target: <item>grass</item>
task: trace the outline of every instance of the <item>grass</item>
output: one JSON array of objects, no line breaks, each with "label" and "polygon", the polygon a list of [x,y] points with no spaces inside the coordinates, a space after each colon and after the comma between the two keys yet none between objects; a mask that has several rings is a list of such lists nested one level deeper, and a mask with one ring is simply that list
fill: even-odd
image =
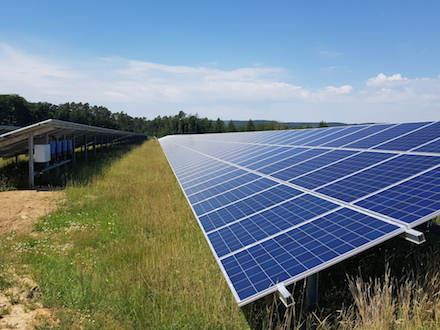
[{"label": "grass", "polygon": [[80,327],[87,319],[87,329],[180,329],[185,328],[242,329],[248,327],[246,320],[233,299],[220,271],[164,157],[157,141],[151,141],[134,150],[105,170],[103,174],[88,185],[73,185],[66,190],[67,201],[61,210],[42,218],[36,225],[39,235],[13,247],[35,271],[34,275],[41,289],[45,305],[58,311],[58,317],[66,328]]},{"label": "grass", "polygon": [[292,290],[298,303],[295,308],[285,309],[276,296],[269,296],[240,309],[233,298],[157,141],[149,141],[127,153],[122,152],[109,159],[103,160],[75,175],[80,181],[71,181],[66,190],[67,197],[61,209],[40,219],[32,236],[0,235],[0,288],[13,285],[9,273],[31,274],[39,286],[44,305],[56,311],[61,325],[40,328],[83,329],[358,329],[437,329],[440,324],[440,275],[439,241],[437,235],[427,234],[428,242],[418,247],[399,238],[391,240],[320,273],[320,308],[314,313],[306,315],[302,313],[301,303],[304,292],[303,282],[298,282]]},{"label": "grass", "polygon": [[440,324],[440,279],[438,271],[440,264],[439,260],[431,254],[421,257],[429,262],[426,273],[421,275],[414,271],[399,279],[391,276],[389,268],[385,273],[383,277],[365,280],[361,277],[350,278],[349,288],[354,300],[354,305],[342,311],[340,317],[340,328],[345,329],[438,329]]}]

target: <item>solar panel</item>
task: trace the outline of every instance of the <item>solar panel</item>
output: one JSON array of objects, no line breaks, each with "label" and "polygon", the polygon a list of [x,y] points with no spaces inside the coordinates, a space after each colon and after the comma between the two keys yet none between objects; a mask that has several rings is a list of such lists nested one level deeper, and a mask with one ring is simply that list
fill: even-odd
[{"label": "solar panel", "polygon": [[289,285],[393,237],[405,233],[440,214],[440,122],[419,122],[415,123],[364,125],[298,130],[167,136],[159,140],[163,149],[238,304],[242,306],[277,290],[277,284]]}]

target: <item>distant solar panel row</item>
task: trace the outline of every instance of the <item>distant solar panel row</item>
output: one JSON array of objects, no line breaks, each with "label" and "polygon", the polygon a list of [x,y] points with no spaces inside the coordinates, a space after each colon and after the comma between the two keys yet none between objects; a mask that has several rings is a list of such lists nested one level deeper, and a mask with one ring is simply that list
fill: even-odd
[{"label": "distant solar panel row", "polygon": [[346,126],[331,128],[298,130],[170,136],[160,139],[160,143],[236,299],[241,306],[277,290],[276,283],[289,284],[304,278],[366,249],[398,235],[440,214],[440,122]]}]

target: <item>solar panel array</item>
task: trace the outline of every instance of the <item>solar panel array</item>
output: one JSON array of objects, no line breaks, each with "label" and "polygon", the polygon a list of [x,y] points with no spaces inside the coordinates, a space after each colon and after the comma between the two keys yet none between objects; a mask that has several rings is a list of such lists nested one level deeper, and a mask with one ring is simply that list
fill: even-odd
[{"label": "solar panel array", "polygon": [[278,283],[291,284],[419,225],[440,214],[440,121],[411,123],[347,126],[315,129],[170,136],[160,139],[160,143],[177,178],[196,216],[208,242],[237,302],[241,306],[276,291]]}]

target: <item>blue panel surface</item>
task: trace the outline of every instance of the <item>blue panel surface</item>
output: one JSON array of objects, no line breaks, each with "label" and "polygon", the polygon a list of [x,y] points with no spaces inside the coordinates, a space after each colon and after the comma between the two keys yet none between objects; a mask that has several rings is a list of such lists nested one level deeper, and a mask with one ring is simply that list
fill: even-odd
[{"label": "blue panel surface", "polygon": [[[377,125],[369,126],[365,128],[343,136],[335,140],[326,143],[321,146],[328,147],[339,147],[352,143],[357,140],[362,139],[376,133],[393,126],[393,125],[388,124],[386,125]],[[363,127],[365,126],[360,126]]]},{"label": "blue panel surface", "polygon": [[359,206],[388,216],[408,223],[414,222],[426,216],[434,214],[440,210],[440,167],[418,176],[401,184],[395,186],[356,203]]},{"label": "blue panel surface", "polygon": [[405,179],[407,179],[413,175],[437,165],[440,163],[440,157],[409,155],[402,155],[379,165],[325,187],[318,189],[317,192],[339,199],[346,202],[350,202]]},{"label": "blue panel surface", "polygon": [[435,141],[434,141],[418,148],[413,151],[420,152],[435,153],[439,153],[440,155],[440,139]]},{"label": "blue panel surface", "polygon": [[[270,239],[222,259],[221,262],[240,299],[244,300],[259,292],[286,280],[301,276],[304,272],[312,270],[321,264],[327,263],[331,264],[332,260],[343,255],[349,250],[360,249],[386,235],[399,231],[400,227],[348,209],[342,209],[328,215]],[[348,229],[345,223],[349,224]]]},{"label": "blue panel surface", "polygon": [[207,232],[243,218],[249,216],[270,206],[280,203],[284,200],[289,199],[301,194],[301,192],[295,189],[285,186],[279,186],[263,191],[258,195],[254,195],[234,203],[226,205],[222,208],[213,211],[200,217],[199,219],[205,230]]},{"label": "blue panel surface", "polygon": [[401,137],[389,142],[383,144],[374,148],[375,149],[390,150],[407,151],[414,148],[431,141],[435,139],[439,136],[440,128],[440,122],[438,122]]},{"label": "blue panel surface", "polygon": [[250,183],[256,180],[262,178],[256,174],[250,173],[245,172],[242,176],[238,176],[230,180],[224,181],[216,185],[212,185],[204,189],[200,189],[195,193],[188,195],[189,200],[192,205],[209,198],[216,195],[220,194],[238,187],[245,184]]},{"label": "blue panel surface", "polygon": [[383,153],[365,152],[341,161],[337,163],[310,173],[291,181],[291,183],[310,189],[314,189],[318,187],[352,174],[356,172],[395,156],[396,155]]},{"label": "blue panel surface", "polygon": [[302,195],[275,207],[231,225],[209,233],[209,238],[218,256],[221,257],[243,247],[295,226],[334,209],[338,207],[338,205],[311,195]]},{"label": "blue panel surface", "polygon": [[258,168],[257,171],[264,174],[270,174],[294,165],[308,160],[321,154],[329,152],[329,150],[323,149],[308,149],[291,157],[261,168]]},{"label": "blue panel surface", "polygon": [[245,198],[248,196],[256,194],[268,189],[268,188],[273,187],[278,184],[276,182],[265,178],[262,178],[257,180],[238,187],[235,187],[224,193],[206,199],[199,203],[193,204],[193,208],[197,215],[201,215],[224,206]]},{"label": "blue panel surface", "polygon": [[380,132],[373,135],[365,138],[353,143],[345,145],[345,147],[350,148],[360,148],[367,149],[376,145],[381,144],[389,140],[397,137],[403,134],[406,134],[414,130],[426,125],[428,123],[407,123],[405,124],[401,124],[397,125],[385,130],[380,131]]},{"label": "blue panel surface", "polygon": [[291,147],[293,148],[287,148],[282,150],[282,152],[281,152],[269,157],[264,157],[258,161],[253,162],[253,163],[246,166],[249,170],[257,170],[257,169],[272,165],[284,160],[289,159],[289,158],[302,153],[309,150],[310,149],[304,148],[297,148]]},{"label": "blue panel surface", "polygon": [[353,126],[349,127],[342,127],[338,129],[334,129],[331,133],[324,136],[318,139],[316,139],[305,144],[305,145],[310,146],[319,146],[330,142],[336,140],[340,137],[349,135],[365,128],[365,126]]},{"label": "blue panel surface", "polygon": [[295,282],[408,230],[440,214],[440,122],[422,122],[416,123],[365,125],[315,129],[171,136],[160,139],[160,143],[225,276],[237,303],[241,306],[276,291],[276,283],[289,284]]},{"label": "blue panel surface", "polygon": [[291,180],[301,175],[318,169],[322,167],[350,156],[354,155],[356,152],[352,151],[342,150],[336,150],[327,152],[317,156],[309,160],[304,161],[301,163],[271,174],[273,176],[277,178],[282,180],[287,181]]}]

